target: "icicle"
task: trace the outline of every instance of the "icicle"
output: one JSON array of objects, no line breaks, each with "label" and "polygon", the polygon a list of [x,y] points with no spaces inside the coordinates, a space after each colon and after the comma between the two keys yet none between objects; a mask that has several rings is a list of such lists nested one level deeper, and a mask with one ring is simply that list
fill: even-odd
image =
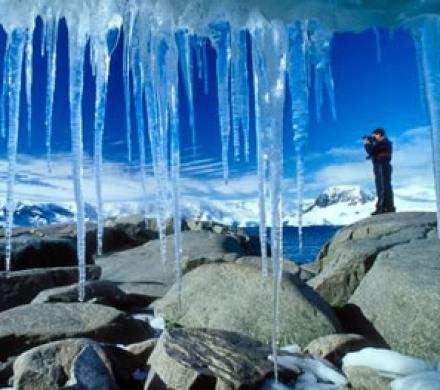
[{"label": "icicle", "polygon": [[262,112],[264,108],[264,99],[267,89],[267,81],[263,72],[262,54],[257,49],[254,42],[253,44],[252,57],[254,73],[253,75],[254,89],[256,138],[257,146],[257,166],[258,186],[259,200],[258,198],[259,212],[259,234],[261,251],[262,271],[263,278],[266,278],[268,274],[267,253],[266,217],[266,176],[268,157],[266,150],[268,146],[266,132],[265,117]]},{"label": "icicle", "polygon": [[240,40],[239,38],[240,32],[235,30],[232,34],[232,40],[231,81],[231,101],[232,119],[233,143],[234,161],[240,161],[240,137],[241,115],[241,103],[240,89],[241,85],[240,80]]},{"label": "icicle", "polygon": [[6,40],[4,58],[3,70],[2,89],[0,105],[1,118],[0,128],[1,126],[1,134],[2,138],[6,138],[6,104],[8,92],[9,69],[9,56],[10,36],[8,35]]},{"label": "icicle", "polygon": [[320,26],[318,21],[313,20],[308,22],[308,32],[310,35],[311,48],[310,49],[310,61],[313,66],[315,79],[314,82],[317,121],[319,122],[323,103],[323,85],[325,85],[327,91],[333,119],[337,118],[334,91],[334,84],[332,75],[331,60],[331,45],[332,33]]},{"label": "icicle", "polygon": [[198,79],[202,81],[203,75],[203,60],[202,56],[203,44],[203,38],[198,38],[197,36],[196,41],[196,55],[197,67],[197,71]]},{"label": "icicle", "polygon": [[130,55],[130,48],[132,44],[133,26],[134,25],[135,13],[132,2],[130,4],[127,19],[124,25],[124,37],[123,60],[123,71],[124,93],[125,110],[126,126],[126,135],[127,149],[128,161],[131,162],[132,160],[132,144],[131,135],[132,131],[131,114],[131,104],[130,81],[130,72],[131,68]]},{"label": "icicle", "polygon": [[27,138],[28,150],[30,151],[31,147],[32,127],[32,93],[33,65],[32,61],[33,57],[33,27],[28,29],[27,34],[27,38],[25,52],[26,56],[25,56],[26,94],[27,118]]},{"label": "icicle", "polygon": [[[427,99],[431,125],[431,132],[432,150],[434,174],[436,194],[437,210],[437,216],[438,226],[440,226],[440,147],[440,82],[438,75],[440,72],[440,58],[439,54],[440,40],[440,18],[437,16],[430,16],[425,19],[423,26],[422,44],[423,58],[423,66]],[[440,227],[437,230],[439,240],[440,238]]]},{"label": "icicle", "polygon": [[382,54],[380,36],[380,31],[377,27],[373,27],[373,31],[375,36],[376,48],[376,55],[378,64],[381,64],[382,62]]},{"label": "icicle", "polygon": [[52,126],[53,103],[55,86],[56,68],[56,54],[58,31],[58,17],[52,17],[52,19],[46,22],[46,26],[45,45],[47,56],[47,81],[46,96],[45,115],[46,137],[46,143],[47,161],[48,171],[51,172],[51,148]]},{"label": "icicle", "polygon": [[7,86],[9,93],[9,102],[8,106],[9,116],[7,153],[8,157],[8,173],[6,203],[6,227],[5,231],[6,245],[6,271],[9,272],[11,268],[12,237],[13,219],[15,207],[14,192],[16,173],[16,163],[19,123],[21,80],[21,75],[23,54],[26,37],[26,32],[20,29],[17,29],[11,32],[10,46],[8,51],[9,75]]},{"label": "icicle", "polygon": [[204,38],[203,45],[202,55],[203,63],[203,72],[204,90],[204,94],[208,96],[209,90],[209,84],[208,63],[208,58],[207,54],[208,46],[208,40]]},{"label": "icicle", "polygon": [[296,164],[296,181],[297,201],[298,223],[298,236],[299,250],[302,251],[303,245],[303,202],[304,180],[304,147],[307,140],[308,121],[309,111],[308,107],[309,103],[307,72],[308,65],[307,60],[307,35],[304,23],[298,23],[289,27],[289,57],[288,66],[289,84],[292,106],[292,119]]},{"label": "icicle", "polygon": [[96,43],[95,50],[96,81],[95,114],[94,132],[95,164],[95,181],[97,204],[97,255],[102,255],[104,224],[104,218],[102,194],[102,179],[101,181],[103,159],[102,155],[103,141],[105,110],[107,94],[107,87],[109,71],[109,65],[110,59],[106,52],[105,41]]},{"label": "icicle", "polygon": [[178,89],[177,91],[178,81],[176,68],[177,62],[176,50],[172,39],[168,41],[169,46],[166,64],[170,101],[169,105],[171,122],[171,172],[172,194],[173,223],[174,231],[174,248],[175,264],[176,280],[178,300],[178,309],[181,310],[182,296],[182,247],[181,224],[180,184],[180,151],[179,126]]},{"label": "icicle", "polygon": [[220,21],[211,25],[213,43],[217,53],[216,66],[218,93],[219,116],[220,122],[220,128],[222,148],[222,155],[223,175],[225,183],[227,183],[229,174],[228,159],[228,150],[230,134],[230,116],[229,93],[229,77],[231,56],[230,39],[230,27],[228,22]]},{"label": "icicle", "polygon": [[422,41],[422,37],[423,31],[421,27],[413,27],[412,30],[412,34],[413,40],[415,47],[417,68],[418,74],[418,80],[419,94],[421,109],[424,115],[429,115],[427,105],[427,97],[425,87],[425,82],[423,74],[423,56]]},{"label": "icicle", "polygon": [[79,301],[84,301],[85,297],[85,282],[86,278],[85,249],[86,242],[85,215],[85,210],[83,190],[83,148],[82,125],[82,106],[83,84],[83,70],[86,42],[86,38],[85,33],[81,25],[71,25],[69,29],[69,92],[70,114],[70,120],[72,143],[73,165],[74,188],[76,208],[77,232],[77,252],[79,264]]},{"label": "icicle", "polygon": [[132,58],[131,60],[133,76],[133,92],[136,121],[138,139],[140,166],[141,180],[144,208],[144,214],[146,225],[147,227],[147,202],[146,179],[146,166],[145,143],[145,125],[143,107],[143,99],[144,77],[141,60],[141,56],[140,51],[142,47],[142,44],[140,40],[140,35],[135,34],[136,39],[133,40],[133,45],[131,49],[132,53]]},{"label": "icicle", "polygon": [[278,22],[273,22],[265,28],[261,26],[254,31],[254,41],[255,49],[261,53],[263,60],[261,66],[256,68],[256,72],[261,72],[260,78],[266,75],[268,82],[268,93],[263,99],[270,110],[270,127],[268,135],[270,166],[270,178],[269,182],[270,190],[271,218],[272,227],[271,232],[272,268],[274,281],[273,300],[273,317],[272,350],[274,361],[275,382],[278,382],[278,368],[277,361],[279,326],[279,296],[283,262],[282,251],[282,197],[281,186],[283,159],[282,153],[283,147],[282,135],[283,131],[283,114],[286,61],[286,32],[282,24]]},{"label": "icicle", "polygon": [[195,151],[196,143],[196,138],[194,104],[193,96],[194,92],[193,71],[193,64],[191,47],[190,42],[190,36],[188,30],[181,30],[183,29],[177,31],[176,38],[179,56],[179,61],[184,83],[188,101],[190,127],[191,131],[193,152]]},{"label": "icicle", "polygon": [[232,54],[231,77],[231,97],[232,109],[233,131],[233,136],[234,154],[235,160],[239,160],[240,150],[240,127],[243,133],[245,161],[249,161],[249,82],[247,64],[247,42],[246,31],[234,31],[232,39]]}]

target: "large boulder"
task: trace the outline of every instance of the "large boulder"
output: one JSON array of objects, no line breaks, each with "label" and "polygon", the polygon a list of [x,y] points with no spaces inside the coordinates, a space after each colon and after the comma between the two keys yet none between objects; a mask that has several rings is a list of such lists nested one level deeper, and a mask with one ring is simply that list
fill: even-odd
[{"label": "large boulder", "polygon": [[[10,308],[31,302],[33,298],[37,296],[42,290],[49,289],[54,287],[68,285],[74,283],[78,280],[78,267],[61,267],[59,268],[40,268],[10,272],[0,272],[0,311],[6,310]],[[86,276],[88,280],[94,280],[99,279],[102,270],[97,266],[89,265],[86,269]]]},{"label": "large boulder", "polygon": [[[362,281],[349,301],[350,306],[358,309],[359,314],[367,320],[367,324],[373,328],[385,341],[392,349],[407,355],[430,359],[437,359],[440,355],[440,290],[440,242],[436,239],[424,239],[411,242],[405,245],[400,245],[381,253],[370,271]],[[359,331],[368,331],[365,327]],[[350,320],[355,321],[353,314]]]},{"label": "large boulder", "polygon": [[[13,237],[12,246],[11,270],[15,271],[19,270],[35,268],[62,267],[71,267],[77,265],[78,262],[75,242],[69,238],[49,236],[51,237],[42,237],[37,235],[26,234]],[[0,270],[5,270],[5,240],[0,240]],[[93,259],[90,251],[86,251],[86,264],[93,264]]]},{"label": "large boulder", "polygon": [[[82,382],[86,379],[91,380],[89,375],[85,376],[78,368],[72,368],[73,363],[78,367],[79,363],[84,359],[84,349],[91,347],[95,353],[87,353],[89,357],[88,361],[89,365],[88,370],[92,375],[91,377],[99,378],[101,382],[108,383],[110,388],[116,388],[110,362],[99,344],[92,340],[79,338],[80,339],[69,339],[53,342],[35,347],[23,353],[15,360],[14,367],[14,387],[23,390],[55,390],[64,386],[69,382],[77,383]],[[96,384],[96,379],[92,382]]]},{"label": "large boulder", "polygon": [[391,248],[419,239],[425,239],[430,232],[435,230],[436,220],[434,213],[397,213],[395,214],[385,214],[365,219],[340,230],[336,234],[321,250],[317,259],[317,266],[319,273],[307,282],[332,306],[340,307],[344,306],[375,262],[380,253]]},{"label": "large boulder", "polygon": [[[162,297],[169,289],[175,280],[174,255],[174,237],[171,235],[166,237],[168,260],[163,265],[160,256],[160,240],[153,240],[141,246],[135,248],[99,258],[97,262],[103,269],[103,279],[117,282],[121,289],[129,293],[142,294],[153,297]],[[183,262],[184,272],[206,262],[218,262],[235,260],[245,252],[236,236],[220,234],[207,231],[187,231],[182,233],[183,249]]]},{"label": "large boulder", "polygon": [[160,338],[157,345],[148,361],[150,368],[149,374],[144,390],[150,390],[162,388],[180,390],[199,390],[259,388],[265,377],[271,373],[272,365],[267,358],[269,352],[267,348],[257,341],[236,333],[209,329],[174,329],[169,332],[165,331]]},{"label": "large boulder", "polygon": [[11,356],[15,356],[32,347],[48,342],[71,337],[86,337],[99,341],[115,343],[130,343],[145,340],[151,336],[152,332],[146,323],[129,318],[122,312],[110,307],[93,304],[81,303],[75,303],[65,304],[56,303],[52,304],[32,304],[20,306],[0,313],[0,362]]},{"label": "large boulder", "polygon": [[[189,327],[204,327],[238,332],[266,343],[270,343],[272,331],[272,275],[263,281],[260,270],[255,267],[243,264],[227,263],[205,264],[184,275],[183,284],[182,307],[179,311],[175,286],[161,299],[153,303],[156,315],[164,317],[167,321]],[[280,293],[280,344],[290,344],[295,343],[304,346],[317,337],[337,332],[339,325],[330,307],[310,288],[293,275],[285,274],[282,279],[282,285]]]}]

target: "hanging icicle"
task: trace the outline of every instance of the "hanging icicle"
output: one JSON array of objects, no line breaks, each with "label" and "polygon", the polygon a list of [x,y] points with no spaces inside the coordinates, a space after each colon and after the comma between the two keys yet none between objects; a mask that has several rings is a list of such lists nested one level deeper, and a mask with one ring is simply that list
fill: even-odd
[{"label": "hanging icicle", "polygon": [[[440,133],[440,82],[438,75],[440,72],[440,57],[439,53],[440,43],[440,16],[429,16],[424,19],[422,26],[421,46],[422,50],[423,66],[423,70],[425,82],[426,94],[426,98],[428,105],[431,127],[432,155],[434,171],[434,177],[436,194],[437,214],[437,222],[440,227]],[[440,229],[437,229],[438,237],[440,240]],[[417,29],[420,28],[417,22],[414,27]]]},{"label": "hanging icicle", "polygon": [[[282,191],[281,184],[283,165],[283,112],[285,92],[285,83],[287,39],[285,29],[282,23],[272,22],[271,24],[262,26],[253,31],[253,49],[260,53],[262,61],[260,67],[254,68],[255,73],[261,72],[257,79],[267,78],[268,86],[267,93],[261,97],[270,110],[269,130],[268,134],[269,148],[269,177],[271,220],[271,240],[273,283],[273,319],[272,342],[272,353],[274,360],[275,381],[278,382],[278,362],[277,364],[279,329],[279,297],[283,263],[282,250]],[[264,91],[259,89],[260,94]]]},{"label": "hanging icicle", "polygon": [[132,131],[131,114],[131,97],[130,84],[131,60],[130,49],[132,45],[133,29],[136,14],[136,10],[134,1],[130,1],[128,7],[126,17],[124,21],[124,36],[123,59],[123,71],[124,93],[125,110],[126,128],[127,158],[130,163],[132,160],[132,142],[131,135]]},{"label": "hanging icicle", "polygon": [[204,39],[203,42],[202,56],[203,62],[203,72],[204,90],[204,94],[208,96],[209,90],[209,78],[208,65],[209,67],[208,61],[208,57],[207,53],[208,49],[208,39]]},{"label": "hanging icicle", "polygon": [[9,63],[10,59],[9,58],[10,36],[8,35],[6,39],[5,49],[4,56],[3,70],[2,89],[0,101],[0,129],[1,137],[4,138],[6,137],[6,114],[7,116],[6,107],[8,91],[8,84],[10,68]]},{"label": "hanging icicle", "polygon": [[176,31],[176,40],[178,49],[179,61],[188,102],[190,127],[193,151],[195,153],[196,146],[197,142],[196,137],[195,121],[194,102],[194,97],[193,99],[194,92],[193,65],[190,31],[184,29]]},{"label": "hanging icicle", "polygon": [[79,266],[79,300],[84,302],[85,296],[86,267],[85,260],[86,231],[85,226],[85,210],[83,188],[83,147],[82,124],[83,71],[85,52],[87,40],[84,27],[81,21],[79,25],[73,25],[69,26],[69,88],[70,118],[72,143],[73,173],[76,211],[77,233],[77,251]]},{"label": "hanging icicle", "polygon": [[219,21],[211,25],[212,39],[215,49],[217,53],[216,66],[217,81],[220,129],[222,149],[222,155],[223,177],[226,184],[228,182],[229,172],[228,156],[230,132],[230,115],[229,92],[229,80],[231,56],[230,27],[229,23],[225,21]]},{"label": "hanging icicle", "polygon": [[26,96],[27,118],[27,142],[28,150],[31,151],[32,125],[32,91],[33,69],[33,35],[34,25],[27,30],[27,36],[25,52],[25,64]]},{"label": "hanging icicle", "polygon": [[45,46],[47,66],[47,79],[46,94],[45,117],[46,137],[45,144],[46,142],[47,162],[48,171],[51,172],[51,156],[52,152],[51,149],[52,127],[53,103],[55,87],[56,69],[56,56],[58,32],[58,16],[54,15],[50,19],[46,21],[45,26],[46,30],[45,37]]},{"label": "hanging icicle", "polygon": [[308,49],[307,28],[304,22],[299,22],[289,27],[289,47],[288,66],[289,86],[291,98],[292,120],[293,134],[296,164],[296,182],[297,202],[298,224],[298,246],[301,253],[303,246],[303,203],[304,181],[304,148],[307,141],[308,122],[309,112],[308,106],[309,104],[308,79],[307,81],[308,58],[307,53]]},{"label": "hanging icicle", "polygon": [[17,145],[18,141],[20,102],[21,80],[23,56],[26,38],[26,31],[20,29],[16,29],[11,32],[10,45],[8,52],[8,64],[9,75],[7,85],[3,85],[9,90],[8,113],[9,120],[8,131],[7,156],[8,156],[8,174],[6,200],[6,227],[5,231],[6,247],[6,253],[5,260],[7,273],[11,270],[12,239],[13,219],[15,208],[15,201],[14,194],[16,175]]}]

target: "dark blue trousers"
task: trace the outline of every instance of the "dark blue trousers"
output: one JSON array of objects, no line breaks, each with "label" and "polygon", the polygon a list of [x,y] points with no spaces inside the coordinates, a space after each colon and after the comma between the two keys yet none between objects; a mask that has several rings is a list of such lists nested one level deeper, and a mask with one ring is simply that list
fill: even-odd
[{"label": "dark blue trousers", "polygon": [[375,178],[376,191],[377,197],[376,210],[383,212],[384,211],[394,211],[394,204],[393,193],[391,183],[392,165],[387,161],[377,161],[373,163],[373,167]]}]

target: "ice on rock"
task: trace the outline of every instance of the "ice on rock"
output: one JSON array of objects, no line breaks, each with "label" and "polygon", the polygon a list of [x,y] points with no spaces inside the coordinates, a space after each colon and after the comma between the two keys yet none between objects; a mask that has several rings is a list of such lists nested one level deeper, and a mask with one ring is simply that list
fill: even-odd
[{"label": "ice on rock", "polygon": [[343,367],[361,366],[370,368],[381,372],[383,375],[393,377],[404,375],[410,375],[415,373],[434,370],[433,365],[421,359],[403,355],[395,351],[385,349],[371,348],[365,348],[360,351],[346,354],[343,360]]},{"label": "ice on rock", "polygon": [[438,390],[440,387],[440,373],[435,371],[431,372],[423,372],[415,374],[405,377],[393,380],[390,384],[391,390],[406,390],[410,389],[413,390]]}]

